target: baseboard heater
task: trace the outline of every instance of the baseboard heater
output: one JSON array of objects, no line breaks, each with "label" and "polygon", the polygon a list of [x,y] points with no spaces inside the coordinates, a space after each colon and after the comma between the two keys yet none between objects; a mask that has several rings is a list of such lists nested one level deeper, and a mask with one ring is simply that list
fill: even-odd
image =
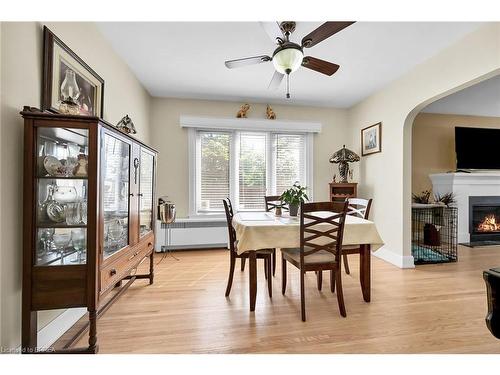
[{"label": "baseboard heater", "polygon": [[155,250],[159,252],[167,250],[196,249],[215,248],[226,248],[228,239],[226,219],[185,219],[179,218],[171,224],[165,224],[158,220],[156,223],[156,239]]}]

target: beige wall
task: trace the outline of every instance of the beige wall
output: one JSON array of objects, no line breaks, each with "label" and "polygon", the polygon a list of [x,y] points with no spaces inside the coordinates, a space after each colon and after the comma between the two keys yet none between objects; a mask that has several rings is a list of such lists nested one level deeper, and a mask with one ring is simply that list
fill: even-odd
[{"label": "beige wall", "polygon": [[500,73],[500,23],[492,23],[482,27],[418,66],[385,88],[366,99],[349,110],[349,127],[352,144],[359,145],[353,151],[359,151],[360,129],[381,121],[383,125],[382,140],[382,153],[362,158],[362,162],[358,164],[361,183],[360,194],[374,197],[373,212],[372,218],[377,222],[377,226],[386,245],[377,255],[401,267],[413,267],[410,247],[411,187],[411,130],[414,118],[425,106],[438,99]]},{"label": "beige wall", "polygon": [[[1,28],[1,126],[0,130],[1,154],[0,164],[1,178],[0,203],[2,221],[0,227],[0,285],[1,297],[0,318],[1,346],[6,347],[15,347],[20,344],[21,323],[20,318],[21,295],[22,193],[23,125],[19,112],[24,105],[40,107],[42,80],[42,23],[13,23],[3,22]],[[129,114],[137,127],[139,138],[149,142],[149,108],[150,96],[131,72],[125,63],[117,56],[92,23],[47,23],[48,27],[69,46],[105,80],[105,89],[104,118],[112,123],[116,123],[124,114]],[[51,313],[41,315],[41,325],[46,324],[55,315]]]},{"label": "beige wall", "polygon": [[[187,217],[189,208],[188,147],[187,130],[180,127],[179,122],[179,115],[194,115],[216,117],[234,117],[241,104],[236,102],[225,102],[215,101],[154,98],[152,104],[152,138],[151,143],[159,152],[158,167],[159,165],[157,189],[159,195],[168,195],[171,200],[175,202],[179,217]],[[273,109],[276,113],[279,119],[321,122],[323,126],[322,133],[314,136],[314,200],[328,200],[328,184],[331,180],[334,172],[334,166],[328,162],[330,155],[345,144],[349,149],[351,145],[345,142],[347,131],[347,110],[280,105],[273,105]],[[251,108],[248,114],[249,118],[265,118],[265,104],[251,104]]]},{"label": "beige wall", "polygon": [[421,113],[416,116],[413,124],[412,135],[412,192],[416,193],[426,190],[432,190],[432,184],[429,178],[429,174],[447,172],[456,168],[455,144],[455,135],[454,130],[456,126],[465,127],[488,128],[500,128],[500,118],[496,117],[470,116],[442,114]]},{"label": "beige wall", "polygon": [[[383,121],[383,152],[364,158],[355,167],[355,179],[360,181],[360,195],[375,197],[373,217],[386,244],[384,259],[400,266],[406,266],[409,254],[411,170],[411,127],[415,116],[425,105],[446,95],[500,72],[500,25],[496,23],[481,28],[417,67],[387,87],[347,111],[321,108],[281,106],[273,107],[280,119],[319,121],[323,123],[323,134],[314,137],[314,191],[316,199],[327,199],[327,185],[334,171],[327,158],[344,143],[355,151],[360,151],[359,129]],[[3,23],[1,27],[1,95],[2,99],[0,136],[1,148],[0,171],[1,175],[0,200],[1,217],[0,236],[1,345],[7,347],[18,346],[20,333],[21,257],[21,192],[19,188],[22,184],[22,122],[18,113],[23,105],[40,105],[42,40],[41,23]],[[105,79],[105,118],[114,123],[125,113],[130,114],[138,128],[141,137],[160,150],[158,193],[167,194],[178,204],[179,216],[186,216],[188,208],[188,191],[187,134],[179,125],[179,114],[233,117],[240,104],[223,102],[169,99],[153,99],[150,106],[149,96],[124,64],[113,52],[92,24],[73,23],[69,24],[52,24],[48,26]],[[264,105],[252,105],[250,116],[263,118]],[[151,116],[151,131],[147,128]]]}]

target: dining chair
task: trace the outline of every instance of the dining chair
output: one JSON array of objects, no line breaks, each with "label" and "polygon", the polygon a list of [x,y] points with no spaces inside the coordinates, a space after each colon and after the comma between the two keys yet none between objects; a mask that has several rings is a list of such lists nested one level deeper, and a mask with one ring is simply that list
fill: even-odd
[{"label": "dining chair", "polygon": [[[290,210],[289,209],[287,204],[282,204],[280,195],[276,195],[274,196],[264,196],[265,210],[267,212],[269,212],[276,208],[279,205],[281,205],[282,209],[286,211]],[[275,276],[276,264],[276,249],[271,249],[273,250],[272,259],[272,275]],[[241,262],[241,271],[244,271],[245,267],[245,263],[246,259],[242,257]]]},{"label": "dining chair", "polygon": [[281,205],[284,211],[288,211],[289,210],[288,205],[283,203],[281,200],[281,196],[280,195],[277,195],[273,196],[264,196],[265,205],[265,209],[268,213],[279,205]]},{"label": "dining chair", "polygon": [[[226,289],[225,296],[228,297],[230,293],[232,285],[236,260],[238,258],[244,259],[249,258],[249,253],[248,251],[238,255],[237,248],[238,242],[236,238],[236,232],[232,224],[233,216],[233,211],[231,202],[229,198],[223,199],[223,201],[226,217],[228,230],[230,251],[230,269],[228,281]],[[269,297],[272,297],[272,286],[271,267],[272,249],[262,249],[260,250],[256,250],[256,259],[264,259],[264,273],[267,280]]]},{"label": "dining chair", "polygon": [[[369,215],[372,202],[372,199],[352,198],[348,198],[348,204],[347,215],[354,216],[367,220],[368,220]],[[342,247],[342,253],[344,265],[345,270],[346,274],[350,274],[350,272],[347,255],[355,254],[359,254],[361,250],[359,245],[347,245]]]},{"label": "dining chair", "polygon": [[301,203],[300,218],[300,248],[287,248],[281,249],[282,257],[282,294],[285,295],[287,279],[287,261],[298,268],[300,272],[301,319],[306,322],[305,299],[305,274],[309,271],[316,271],[319,276],[323,270],[331,270],[331,290],[333,294],[336,290],[340,314],[345,318],[346,312],[343,295],[341,276],[341,264],[342,260],[341,253],[342,241],[348,202],[346,201],[340,210],[336,202],[325,202]]}]

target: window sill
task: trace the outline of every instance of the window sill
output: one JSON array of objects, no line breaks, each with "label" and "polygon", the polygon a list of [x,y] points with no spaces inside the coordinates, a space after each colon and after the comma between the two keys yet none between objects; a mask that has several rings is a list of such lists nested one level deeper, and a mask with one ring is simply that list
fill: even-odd
[{"label": "window sill", "polygon": [[225,214],[223,213],[198,213],[196,214],[192,214],[188,216],[189,221],[190,220],[201,220],[199,221],[211,219],[216,220],[225,220]]}]

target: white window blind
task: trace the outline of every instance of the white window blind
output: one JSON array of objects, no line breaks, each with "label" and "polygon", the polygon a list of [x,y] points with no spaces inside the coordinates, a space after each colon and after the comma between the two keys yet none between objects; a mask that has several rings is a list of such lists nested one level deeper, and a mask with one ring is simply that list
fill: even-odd
[{"label": "white window blind", "polygon": [[275,162],[274,174],[275,178],[275,186],[274,190],[275,194],[279,195],[291,186],[297,181],[302,185],[306,185],[305,162],[305,135],[301,134],[274,134],[274,147],[273,154]]},{"label": "white window blind", "polygon": [[200,166],[199,175],[199,199],[197,206],[198,211],[202,212],[219,211],[223,211],[223,205],[222,200],[230,195],[230,165],[229,161],[231,134],[222,132],[213,132],[203,131],[199,132],[200,158],[198,165]]},{"label": "white window blind", "polygon": [[214,213],[219,214],[223,212],[222,198],[230,197],[236,211],[246,211],[265,210],[264,195],[278,195],[293,185],[297,180],[301,185],[309,187],[308,192],[311,198],[312,173],[310,169],[311,161],[312,135],[304,133],[249,131],[202,130],[198,129],[193,132],[191,137],[193,156],[190,166],[193,171],[190,189],[192,200],[190,204],[192,208],[190,215],[200,215]]},{"label": "white window blind", "polygon": [[264,198],[267,189],[266,178],[267,163],[266,162],[266,133],[258,133],[239,133],[239,174],[239,201],[238,210],[260,210],[264,209]]}]

